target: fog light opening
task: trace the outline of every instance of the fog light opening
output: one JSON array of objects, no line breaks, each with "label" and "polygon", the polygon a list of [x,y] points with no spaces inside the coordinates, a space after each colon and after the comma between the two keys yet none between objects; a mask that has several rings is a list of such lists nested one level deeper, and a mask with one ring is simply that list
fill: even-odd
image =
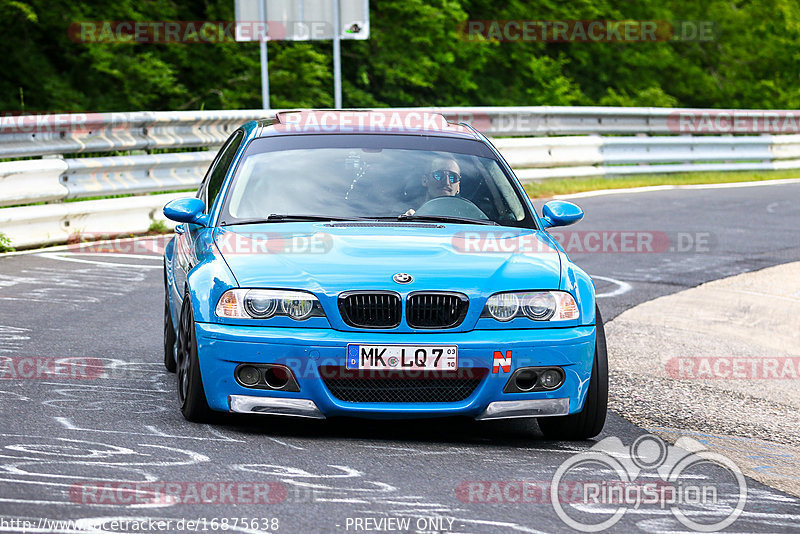
[{"label": "fog light opening", "polygon": [[540,382],[543,388],[550,390],[551,389],[555,389],[561,385],[563,381],[562,374],[558,371],[554,369],[548,369],[541,374],[540,378]]},{"label": "fog light opening", "polygon": [[261,380],[261,372],[255,367],[246,365],[240,367],[237,371],[237,378],[242,385],[249,387],[257,385]]},{"label": "fog light opening", "polygon": [[289,371],[283,367],[270,367],[265,371],[264,376],[266,382],[268,386],[274,389],[281,389],[285,387],[289,381],[290,377]]},{"label": "fog light opening", "polygon": [[518,372],[515,378],[515,384],[517,388],[521,391],[528,391],[532,390],[535,386],[537,381],[537,375],[534,371],[530,370],[523,370]]}]

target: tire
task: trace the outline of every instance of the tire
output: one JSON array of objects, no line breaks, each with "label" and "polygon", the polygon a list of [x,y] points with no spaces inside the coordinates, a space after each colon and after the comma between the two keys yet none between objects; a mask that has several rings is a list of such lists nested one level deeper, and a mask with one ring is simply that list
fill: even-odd
[{"label": "tire", "polygon": [[602,431],[606,419],[608,400],[608,371],[606,337],[600,311],[596,308],[596,341],[593,365],[589,386],[583,409],[579,412],[571,415],[541,418],[537,419],[540,429],[547,438],[558,440],[583,440],[595,437]]},{"label": "tire", "polygon": [[207,403],[202,381],[197,350],[195,327],[192,308],[188,292],[184,298],[177,337],[177,375],[178,395],[182,414],[187,421],[202,423],[211,420],[212,413]]},{"label": "tire", "polygon": [[176,372],[176,368],[177,366],[175,356],[176,334],[172,322],[169,305],[169,298],[165,289],[164,310],[164,320],[163,331],[164,337],[164,363],[166,370],[172,373]]}]

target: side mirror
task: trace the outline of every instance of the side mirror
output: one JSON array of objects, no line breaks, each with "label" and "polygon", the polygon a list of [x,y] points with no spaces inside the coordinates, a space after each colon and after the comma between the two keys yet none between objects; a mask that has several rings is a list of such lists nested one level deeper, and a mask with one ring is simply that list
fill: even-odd
[{"label": "side mirror", "polygon": [[169,202],[163,209],[163,213],[169,219],[177,222],[198,224],[205,226],[208,221],[208,216],[204,214],[205,206],[203,201],[197,198],[180,198]]},{"label": "side mirror", "polygon": [[545,204],[542,209],[542,220],[545,228],[571,225],[579,221],[583,218],[584,214],[583,210],[578,206],[570,202],[554,200]]}]

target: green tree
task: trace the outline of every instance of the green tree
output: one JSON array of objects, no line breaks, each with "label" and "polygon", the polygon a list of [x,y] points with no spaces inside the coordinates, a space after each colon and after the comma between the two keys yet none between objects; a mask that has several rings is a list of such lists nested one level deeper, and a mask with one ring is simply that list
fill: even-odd
[{"label": "green tree", "polygon": [[[678,0],[645,0],[623,4],[609,0],[506,0],[370,0],[371,38],[366,41],[343,41],[343,105],[350,107],[410,106],[457,106],[588,105],[795,108],[800,104],[800,4],[792,0],[708,0],[699,4]],[[70,38],[69,28],[82,21],[234,20],[233,0],[0,0],[5,45],[0,60],[0,111],[111,111],[257,108],[261,106],[258,44],[229,42],[210,44],[172,43],[167,44],[79,42]],[[712,21],[714,39],[705,41],[619,42],[502,42],[466,38],[463,29],[468,20],[625,20]],[[269,44],[271,104],[274,108],[332,106],[331,42],[273,42]]]}]

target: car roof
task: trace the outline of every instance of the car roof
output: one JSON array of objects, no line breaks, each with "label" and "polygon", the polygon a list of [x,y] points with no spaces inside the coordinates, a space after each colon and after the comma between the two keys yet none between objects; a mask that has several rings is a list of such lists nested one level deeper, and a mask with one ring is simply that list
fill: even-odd
[{"label": "car roof", "polygon": [[464,125],[449,122],[444,115],[435,112],[412,109],[393,109],[391,110],[312,110],[280,111],[272,118],[257,121],[255,137],[268,137],[280,135],[315,134],[385,134],[439,136],[473,139],[479,139],[472,129]]}]

